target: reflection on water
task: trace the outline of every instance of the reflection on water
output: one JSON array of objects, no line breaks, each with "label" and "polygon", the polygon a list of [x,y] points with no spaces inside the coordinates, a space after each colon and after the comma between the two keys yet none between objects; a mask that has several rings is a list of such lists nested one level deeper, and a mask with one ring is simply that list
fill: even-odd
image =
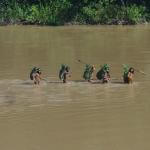
[{"label": "reflection on water", "polygon": [[[150,57],[149,53],[150,25],[146,26],[82,26],[60,27],[31,27],[33,26],[0,27],[0,42],[1,46],[0,65],[0,140],[0,149],[5,150],[50,150],[48,149],[57,150],[97,150],[101,149],[106,150],[149,150],[150,126],[149,116],[150,112],[149,92],[150,84]],[[112,81],[108,84],[103,84],[96,81],[89,83],[83,81],[82,76],[84,65],[78,62],[78,59],[95,65],[97,70],[102,64],[106,63],[110,64]],[[147,73],[147,75],[142,75],[136,71],[134,84],[128,85],[122,83],[122,64],[128,64]],[[29,79],[29,73],[34,65],[41,67],[43,75],[46,80],[41,82],[40,86],[35,86]],[[58,79],[58,71],[62,63],[68,64],[71,68],[72,75],[67,84],[61,83]]]}]

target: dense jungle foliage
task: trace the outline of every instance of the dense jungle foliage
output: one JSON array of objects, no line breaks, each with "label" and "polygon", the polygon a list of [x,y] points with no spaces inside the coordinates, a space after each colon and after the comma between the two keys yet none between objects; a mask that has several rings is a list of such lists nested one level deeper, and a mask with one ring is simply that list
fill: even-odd
[{"label": "dense jungle foliage", "polygon": [[0,25],[11,24],[29,24],[50,25],[54,25],[75,24],[136,24],[148,22],[150,21],[150,0],[0,0]]}]

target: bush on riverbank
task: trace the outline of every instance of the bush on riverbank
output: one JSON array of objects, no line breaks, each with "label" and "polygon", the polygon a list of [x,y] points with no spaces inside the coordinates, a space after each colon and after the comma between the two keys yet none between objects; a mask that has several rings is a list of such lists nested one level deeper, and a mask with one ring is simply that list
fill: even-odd
[{"label": "bush on riverbank", "polygon": [[1,0],[0,5],[0,23],[3,24],[29,24],[52,25],[62,25],[71,23],[73,24],[77,23],[78,24],[136,24],[145,22],[150,20],[150,12],[148,8],[149,8],[150,4],[145,0],[145,1],[146,2],[141,4],[136,2],[131,4],[126,2],[125,4],[123,0],[120,1],[123,3],[120,3],[115,0],[102,0],[104,1],[96,0],[91,1],[85,0],[81,1],[77,0],[42,0],[44,1],[36,0]]},{"label": "bush on riverbank", "polygon": [[78,22],[80,22],[84,24],[135,24],[139,23],[144,22],[146,21],[145,8],[141,6],[142,7],[138,7],[134,5],[132,6],[125,7],[121,7],[117,6],[115,7],[112,5],[106,6],[108,7],[103,8],[100,6],[97,8],[87,7],[83,7],[80,14],[76,20]]}]

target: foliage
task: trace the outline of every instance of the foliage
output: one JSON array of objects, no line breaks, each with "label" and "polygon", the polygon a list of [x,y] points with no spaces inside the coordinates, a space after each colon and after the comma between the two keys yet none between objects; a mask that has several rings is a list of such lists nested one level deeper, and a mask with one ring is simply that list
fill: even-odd
[{"label": "foliage", "polygon": [[141,6],[139,7],[135,6],[137,5],[133,5],[129,7],[127,7],[126,12],[126,18],[128,21],[129,22],[132,24],[136,24],[142,20],[142,19],[146,19],[144,17],[145,8]]},{"label": "foliage", "polygon": [[16,23],[29,24],[54,25],[62,25],[68,23],[74,23],[76,22],[80,24],[135,24],[143,22],[150,21],[150,1],[148,0],[91,0],[39,0],[0,0],[0,22],[3,23],[3,22],[7,24],[11,23],[12,24]]}]

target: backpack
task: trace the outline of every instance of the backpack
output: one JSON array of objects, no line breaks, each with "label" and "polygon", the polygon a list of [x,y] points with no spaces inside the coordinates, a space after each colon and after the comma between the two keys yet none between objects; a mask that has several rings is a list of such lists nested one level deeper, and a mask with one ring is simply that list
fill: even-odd
[{"label": "backpack", "polygon": [[99,70],[96,75],[97,79],[102,80],[104,76],[105,72],[104,72],[103,68]]},{"label": "backpack", "polygon": [[62,64],[59,72],[59,79],[62,80],[64,79],[64,74],[67,72],[69,72],[70,68],[69,66]]},{"label": "backpack", "polygon": [[103,64],[105,65],[98,71],[96,75],[97,79],[102,80],[104,77],[107,71],[108,73],[109,71],[109,66],[107,64]]},{"label": "backpack", "polygon": [[90,80],[92,76],[93,71],[93,67],[90,65],[86,64],[86,66],[83,74],[83,78],[86,80]]},{"label": "backpack", "polygon": [[123,77],[124,79],[128,77],[129,70],[129,66],[124,64],[123,67],[124,72],[123,73]]}]

